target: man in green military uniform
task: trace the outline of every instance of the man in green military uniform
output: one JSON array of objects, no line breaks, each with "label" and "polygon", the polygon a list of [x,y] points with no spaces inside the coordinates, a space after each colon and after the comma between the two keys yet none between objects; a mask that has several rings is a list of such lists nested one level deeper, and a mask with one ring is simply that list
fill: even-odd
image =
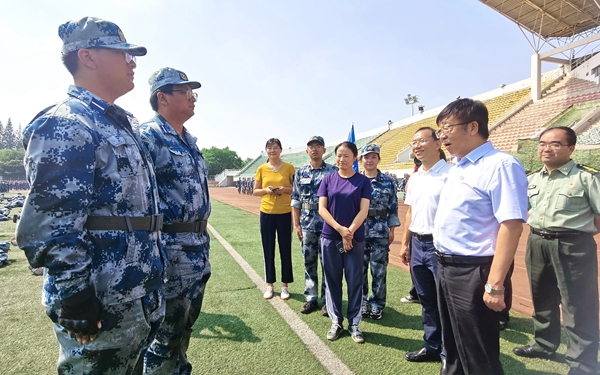
[{"label": "man in green military uniform", "polygon": [[576,164],[569,158],[575,148],[576,133],[570,127],[555,127],[544,130],[539,137],[538,156],[544,165],[542,169],[528,176],[529,217],[528,223],[531,227],[527,245],[526,264],[530,282],[533,305],[534,343],[516,348],[512,351],[519,356],[533,358],[552,358],[560,342],[561,332],[559,303],[562,307],[565,332],[569,340],[565,358],[570,367],[569,375],[586,374],[596,374],[598,347],[599,323],[597,247],[593,237],[600,227],[600,176],[595,169]]}]

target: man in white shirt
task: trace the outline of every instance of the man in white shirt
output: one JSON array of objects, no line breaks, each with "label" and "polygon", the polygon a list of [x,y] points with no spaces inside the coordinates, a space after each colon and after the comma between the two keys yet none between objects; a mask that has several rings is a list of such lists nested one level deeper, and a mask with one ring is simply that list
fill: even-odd
[{"label": "man in white shirt", "polygon": [[517,159],[495,149],[488,140],[488,110],[482,102],[470,99],[460,99],[451,103],[441,111],[436,120],[439,128],[438,134],[446,150],[457,160],[451,169],[441,194],[435,219],[433,236],[438,258],[438,303],[446,353],[446,374],[474,374],[499,375],[504,373],[499,358],[499,312],[505,308],[503,283],[513,259],[527,214],[527,178],[523,167]]},{"label": "man in white shirt", "polygon": [[436,135],[435,130],[429,127],[424,127],[416,130],[412,143],[412,150],[414,154],[422,163],[418,171],[413,174],[406,188],[406,193],[404,201],[409,207],[406,213],[402,248],[400,254],[404,263],[410,265],[414,285],[421,303],[425,345],[422,349],[405,354],[405,359],[412,362],[439,361],[442,350],[442,331],[437,301],[436,282],[438,264],[433,243],[433,231],[435,214],[437,209],[440,195],[449,171],[451,167],[445,162],[445,155],[441,148],[441,142]]}]

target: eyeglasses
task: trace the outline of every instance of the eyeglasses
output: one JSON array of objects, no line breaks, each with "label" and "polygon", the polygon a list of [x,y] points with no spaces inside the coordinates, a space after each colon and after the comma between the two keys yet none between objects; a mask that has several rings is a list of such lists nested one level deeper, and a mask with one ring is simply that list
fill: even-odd
[{"label": "eyeglasses", "polygon": [[278,146],[269,146],[271,147],[267,147],[266,150],[269,151],[276,151],[282,149]]},{"label": "eyeglasses", "polygon": [[442,135],[443,134],[450,133],[452,128],[456,126],[465,125],[470,123],[473,121],[468,121],[466,122],[454,124],[442,124],[436,132],[436,134],[438,137]]},{"label": "eyeglasses", "polygon": [[136,57],[125,51],[122,51],[125,57],[126,63],[128,64],[132,62],[136,62]]},{"label": "eyeglasses", "polygon": [[537,146],[538,149],[540,150],[544,150],[548,147],[549,147],[553,150],[557,150],[564,146],[564,147],[568,147],[570,145],[564,145],[559,142],[548,142],[550,143],[543,142],[539,142]]},{"label": "eyeglasses", "polygon": [[310,150],[318,150],[323,148],[323,145],[319,144],[315,144],[317,145],[309,145],[306,147]]},{"label": "eyeglasses", "polygon": [[174,92],[178,92],[185,93],[187,97],[188,100],[192,100],[192,98],[196,100],[197,100],[198,96],[198,94],[194,92],[190,89],[186,90],[171,90]]},{"label": "eyeglasses", "polygon": [[120,53],[120,54],[124,55],[126,63],[128,64],[132,62],[136,62],[136,57],[132,55],[128,52],[127,51],[109,48],[95,47],[99,49],[108,50]]},{"label": "eyeglasses", "polygon": [[420,138],[422,139],[413,140],[410,144],[410,146],[414,147],[420,144],[424,144],[428,142],[430,140],[428,139]]}]

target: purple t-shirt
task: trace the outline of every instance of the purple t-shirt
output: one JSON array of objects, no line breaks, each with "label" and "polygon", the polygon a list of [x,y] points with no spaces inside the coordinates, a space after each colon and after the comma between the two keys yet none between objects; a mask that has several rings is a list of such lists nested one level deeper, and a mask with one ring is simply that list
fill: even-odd
[{"label": "purple t-shirt", "polygon": [[[324,177],[317,193],[318,197],[327,197],[328,201],[328,210],[336,221],[342,226],[349,227],[360,210],[360,203],[362,198],[371,199],[371,180],[363,175],[358,173],[349,178],[343,178],[337,173],[333,173]],[[327,223],[324,223],[322,234],[323,237],[334,240],[342,240],[341,235]],[[358,242],[363,242],[365,238],[364,222],[354,233],[354,240]]]}]

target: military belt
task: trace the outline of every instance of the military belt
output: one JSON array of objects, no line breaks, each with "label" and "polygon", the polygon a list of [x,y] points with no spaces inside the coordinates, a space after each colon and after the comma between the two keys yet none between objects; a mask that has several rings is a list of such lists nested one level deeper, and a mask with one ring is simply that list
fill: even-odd
[{"label": "military belt", "polygon": [[587,233],[585,232],[572,230],[568,231],[552,231],[540,230],[530,227],[532,233],[541,237],[544,239],[558,239],[576,236],[591,235],[591,233]]},{"label": "military belt", "polygon": [[129,232],[141,230],[153,232],[162,230],[163,215],[153,215],[151,216],[140,217],[120,216],[88,216],[84,228],[91,230],[124,230]]},{"label": "military belt", "polygon": [[204,221],[188,223],[181,223],[167,224],[163,225],[163,232],[176,233],[202,233],[206,231],[207,226],[207,222],[205,219]]},{"label": "military belt", "polygon": [[309,210],[318,210],[318,204],[303,203],[302,205],[302,209]]},{"label": "military belt", "polygon": [[468,256],[456,255],[444,254],[436,250],[436,256],[438,260],[439,264],[446,265],[476,265],[491,264],[494,256]]},{"label": "military belt", "polygon": [[379,216],[387,216],[387,210],[370,210],[369,209],[368,216],[372,217]]}]

